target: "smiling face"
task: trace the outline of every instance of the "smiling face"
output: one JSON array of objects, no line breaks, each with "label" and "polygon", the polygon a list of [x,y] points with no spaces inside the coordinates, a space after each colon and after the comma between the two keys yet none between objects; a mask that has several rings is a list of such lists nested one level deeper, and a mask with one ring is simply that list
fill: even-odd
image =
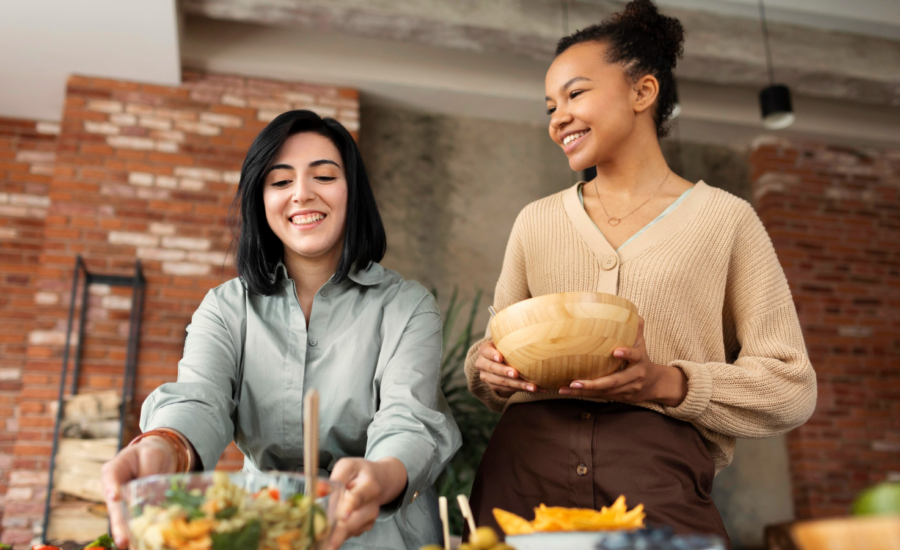
[{"label": "smiling face", "polygon": [[337,264],[342,252],[347,212],[348,187],[340,152],[329,139],[317,133],[303,132],[289,137],[276,155],[265,177],[263,195],[266,217],[269,226],[284,246],[285,264],[295,259],[328,261]]},{"label": "smiling face", "polygon": [[628,76],[622,66],[605,62],[605,45],[595,42],[584,42],[568,48],[555,59],[548,70],[545,80],[546,103],[550,116],[549,133],[554,142],[560,145],[568,158],[571,170],[578,171],[603,164],[613,158],[633,135],[636,127],[645,126],[646,97],[642,97],[639,86]]}]

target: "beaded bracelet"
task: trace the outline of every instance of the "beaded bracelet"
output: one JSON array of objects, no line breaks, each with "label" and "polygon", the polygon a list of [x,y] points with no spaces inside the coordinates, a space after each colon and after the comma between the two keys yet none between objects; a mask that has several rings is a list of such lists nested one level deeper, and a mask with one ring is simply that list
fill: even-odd
[{"label": "beaded bracelet", "polygon": [[128,445],[130,447],[147,437],[155,436],[164,439],[176,451],[176,472],[181,473],[192,471],[194,464],[194,460],[192,448],[187,439],[180,432],[166,428],[158,428],[141,434],[134,438]]}]

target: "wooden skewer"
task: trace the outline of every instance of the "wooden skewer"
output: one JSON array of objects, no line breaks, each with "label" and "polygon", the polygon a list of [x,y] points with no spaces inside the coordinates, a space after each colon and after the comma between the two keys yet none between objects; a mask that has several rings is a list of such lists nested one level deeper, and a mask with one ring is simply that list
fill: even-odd
[{"label": "wooden skewer", "polygon": [[457,498],[462,514],[467,521],[470,531],[470,535],[476,531],[476,526],[473,514],[472,514],[467,497],[463,494],[459,494]]},{"label": "wooden skewer", "polygon": [[306,481],[306,495],[315,501],[317,497],[318,471],[318,462],[319,456],[318,449],[319,439],[318,435],[319,423],[319,392],[315,389],[310,389],[306,394],[304,400],[303,431],[304,447],[304,473]]},{"label": "wooden skewer", "polygon": [[448,502],[446,496],[439,496],[439,512],[443,530],[444,550],[450,550],[449,522],[448,509]]}]

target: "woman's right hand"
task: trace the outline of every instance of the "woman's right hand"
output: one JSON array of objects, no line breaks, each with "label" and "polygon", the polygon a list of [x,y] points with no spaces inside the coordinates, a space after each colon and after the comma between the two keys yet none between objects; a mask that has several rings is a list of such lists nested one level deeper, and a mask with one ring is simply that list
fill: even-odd
[{"label": "woman's right hand", "polygon": [[121,487],[126,483],[137,478],[155,474],[168,473],[175,473],[178,461],[175,448],[163,438],[157,437],[147,437],[134,445],[122,449],[114,458],[103,465],[102,472],[102,483],[113,537],[117,546],[121,548],[128,548],[128,532],[120,501],[121,497]]},{"label": "woman's right hand", "polygon": [[502,397],[508,397],[518,391],[536,392],[543,390],[532,383],[521,380],[516,369],[506,364],[502,355],[497,349],[492,341],[488,340],[481,345],[474,365],[478,370],[481,381],[488,385],[492,391]]}]

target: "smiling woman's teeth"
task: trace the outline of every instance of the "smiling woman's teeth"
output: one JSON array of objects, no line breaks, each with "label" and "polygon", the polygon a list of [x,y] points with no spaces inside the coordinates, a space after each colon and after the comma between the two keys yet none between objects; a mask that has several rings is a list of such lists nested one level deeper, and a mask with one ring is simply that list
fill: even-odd
[{"label": "smiling woman's teeth", "polygon": [[567,137],[563,139],[564,145],[567,145],[576,139],[577,139],[583,136],[588,132],[586,131],[583,132],[581,132],[567,136]]},{"label": "smiling woman's teeth", "polygon": [[324,219],[324,215],[320,213],[316,213],[303,216],[298,215],[291,218],[291,223],[295,225],[306,225],[311,224]]}]

